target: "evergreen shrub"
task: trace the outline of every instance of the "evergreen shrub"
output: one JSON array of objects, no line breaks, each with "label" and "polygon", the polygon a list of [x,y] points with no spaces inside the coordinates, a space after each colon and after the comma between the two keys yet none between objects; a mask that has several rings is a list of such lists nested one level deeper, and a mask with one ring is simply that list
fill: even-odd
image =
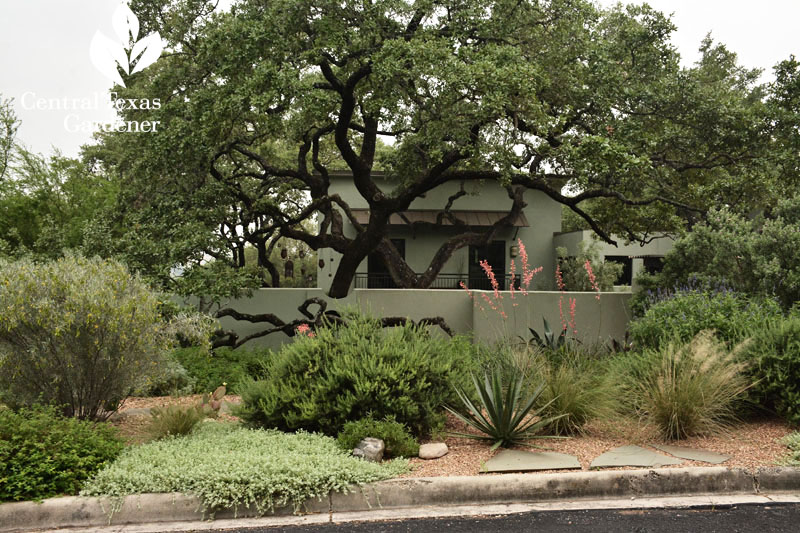
[{"label": "evergreen shrub", "polygon": [[118,455],[124,446],[112,426],[62,417],[53,407],[36,407],[15,412],[9,409],[0,409],[0,501],[37,500],[56,496],[77,494],[85,480]]},{"label": "evergreen shrub", "polygon": [[470,372],[477,367],[471,343],[465,338],[446,338],[423,327],[403,326],[383,329],[379,321],[364,316],[352,316],[346,325],[335,325],[318,329],[314,337],[298,336],[294,342],[285,345],[265,363],[259,379],[246,382],[239,391],[243,401],[238,413],[251,426],[294,431],[300,429],[316,431],[335,436],[347,422],[361,419],[371,414],[379,420],[391,415],[418,436],[429,432],[443,423],[442,405],[459,401],[452,384],[463,388],[468,383]]},{"label": "evergreen shrub", "polygon": [[751,375],[756,384],[751,393],[752,399],[761,405],[775,411],[794,425],[800,425],[800,316],[791,316],[784,320],[777,321],[757,330],[745,348],[742,355],[743,360],[748,363]]},{"label": "evergreen shrub", "polygon": [[385,456],[390,457],[415,457],[419,451],[419,444],[404,425],[398,422],[392,417],[387,417],[382,420],[377,420],[370,416],[359,420],[347,422],[337,436],[337,442],[343,450],[350,451],[354,449],[363,438],[371,437],[383,440],[385,445]]},{"label": "evergreen shrub", "polygon": [[162,302],[156,293],[119,262],[68,255],[55,261],[39,263],[26,259],[9,262],[0,261],[0,400],[13,408],[43,403],[60,407],[65,415],[86,418],[102,417],[115,408],[142,380],[158,371],[164,352],[175,342],[179,334],[187,340],[205,343],[212,326],[211,320],[204,316],[180,314],[167,320],[162,313]]}]

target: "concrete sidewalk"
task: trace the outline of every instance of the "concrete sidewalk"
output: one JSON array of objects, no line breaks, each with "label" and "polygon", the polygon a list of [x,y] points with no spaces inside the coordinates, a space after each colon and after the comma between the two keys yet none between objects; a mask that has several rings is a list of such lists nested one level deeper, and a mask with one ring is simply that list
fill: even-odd
[{"label": "concrete sidewalk", "polygon": [[[354,513],[436,507],[441,508],[478,505],[532,504],[565,501],[631,499],[678,496],[757,496],[765,494],[781,496],[800,496],[800,469],[785,467],[763,468],[753,471],[720,467],[694,467],[686,468],[558,473],[554,474],[512,474],[427,478],[400,478],[352,488],[349,494],[333,493],[322,499],[307,501],[303,511],[328,522],[335,513]],[[167,529],[168,523],[195,522],[206,519],[199,498],[180,494],[145,494],[126,497],[120,510],[111,514],[112,504],[108,499],[75,497],[53,498],[40,503],[26,502],[0,504],[0,531],[6,532],[78,527],[82,528],[161,523]],[[226,509],[215,512],[216,523],[256,515],[252,509]],[[276,509],[275,516],[293,515],[293,508]]]}]

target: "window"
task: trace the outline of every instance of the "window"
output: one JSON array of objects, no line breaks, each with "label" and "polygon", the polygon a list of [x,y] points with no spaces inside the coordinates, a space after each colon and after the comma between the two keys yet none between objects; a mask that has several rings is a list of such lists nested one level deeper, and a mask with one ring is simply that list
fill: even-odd
[{"label": "window", "polygon": [[[398,288],[391,276],[381,256],[376,252],[368,255],[368,288]],[[402,258],[405,259],[405,239],[391,239],[392,243],[398,251]]]},{"label": "window", "polygon": [[645,271],[650,274],[656,274],[662,271],[663,267],[663,257],[643,257],[643,266]]},{"label": "window", "polygon": [[506,290],[505,277],[505,273],[506,267],[505,262],[506,244],[503,240],[491,242],[488,246],[469,246],[469,253],[468,288],[475,289],[492,290],[491,284],[484,271],[480,265],[480,261],[485,260],[489,263],[500,285],[500,290]]},{"label": "window", "polygon": [[605,256],[604,259],[607,262],[612,262],[624,265],[620,275],[614,283],[614,285],[632,285],[632,258],[625,256]]}]

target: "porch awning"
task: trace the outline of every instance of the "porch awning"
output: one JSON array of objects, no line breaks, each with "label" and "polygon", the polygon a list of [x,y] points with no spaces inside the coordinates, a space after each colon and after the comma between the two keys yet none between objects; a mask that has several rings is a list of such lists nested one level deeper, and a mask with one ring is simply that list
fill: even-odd
[{"label": "porch awning", "polygon": [[[481,211],[452,210],[449,212],[468,226],[477,227],[486,227],[494,225],[497,221],[507,215],[507,211]],[[437,215],[442,211],[432,210],[407,210],[401,214],[397,213],[390,216],[389,224],[400,226],[416,222],[436,223]],[[359,224],[367,225],[370,213],[368,209],[351,209]],[[516,227],[530,227],[524,214],[520,213],[512,225]],[[455,225],[445,216],[442,220],[442,226],[451,226]]]}]

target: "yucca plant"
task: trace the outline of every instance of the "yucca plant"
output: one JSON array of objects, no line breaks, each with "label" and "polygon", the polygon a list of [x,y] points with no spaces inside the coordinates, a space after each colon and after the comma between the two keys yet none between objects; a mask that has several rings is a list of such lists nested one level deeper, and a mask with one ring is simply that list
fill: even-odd
[{"label": "yucca plant", "polygon": [[502,370],[497,366],[491,373],[485,373],[482,383],[473,374],[472,379],[480,401],[478,407],[461,389],[455,389],[465,408],[463,413],[447,406],[446,409],[463,422],[484,434],[478,435],[463,433],[453,433],[454,435],[493,442],[492,450],[502,447],[508,447],[530,438],[552,438],[538,435],[537,431],[564,415],[548,418],[539,417],[541,410],[548,407],[550,402],[538,409],[534,409],[538,399],[545,387],[545,383],[540,384],[529,397],[522,399],[523,379],[515,373],[506,387],[503,382]]}]

